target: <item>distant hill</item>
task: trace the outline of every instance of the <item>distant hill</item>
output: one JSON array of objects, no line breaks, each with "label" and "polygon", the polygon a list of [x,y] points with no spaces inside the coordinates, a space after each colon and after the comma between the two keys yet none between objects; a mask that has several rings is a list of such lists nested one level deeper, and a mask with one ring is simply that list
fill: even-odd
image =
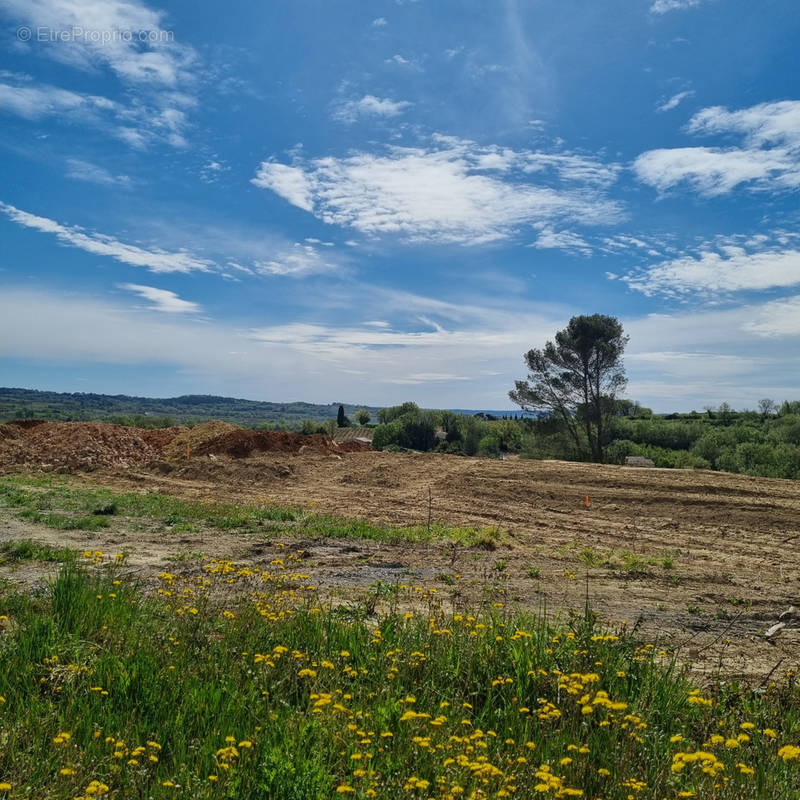
[{"label": "distant hill", "polygon": [[[248,427],[255,427],[263,423],[284,423],[290,427],[295,427],[306,418],[320,422],[336,418],[340,402],[325,405],[300,402],[275,403],[206,395],[188,395],[172,398],[153,398],[87,393],[62,393],[16,388],[0,388],[0,422],[13,419],[36,418],[59,421],[102,421],[158,427],[164,424],[186,424],[218,419]],[[356,411],[366,406],[343,403],[346,415],[352,420]],[[377,407],[367,407],[373,422],[377,422]]]},{"label": "distant hill", "polygon": [[518,408],[516,409],[492,410],[458,409],[449,409],[455,413],[473,416],[477,414],[482,414],[500,419],[506,418],[513,419],[526,417],[534,419],[537,415],[531,412],[523,411]]}]

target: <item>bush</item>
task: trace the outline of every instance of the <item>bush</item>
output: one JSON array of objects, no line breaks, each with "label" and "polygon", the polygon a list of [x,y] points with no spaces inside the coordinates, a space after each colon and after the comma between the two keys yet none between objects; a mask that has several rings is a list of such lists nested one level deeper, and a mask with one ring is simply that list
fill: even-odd
[{"label": "bush", "polygon": [[495,435],[488,435],[480,439],[478,447],[478,454],[485,457],[499,458],[500,453],[500,441]]},{"label": "bush", "polygon": [[502,451],[517,453],[521,448],[522,444],[523,430],[521,425],[515,421],[509,420],[503,420],[491,423],[489,427],[491,432],[490,435],[494,437],[498,440],[499,449]]},{"label": "bush", "polygon": [[625,439],[616,440],[609,445],[606,452],[606,462],[612,464],[624,464],[627,457],[637,455],[638,448],[635,442]]},{"label": "bush", "polygon": [[437,442],[435,428],[429,416],[424,414],[408,415],[399,419],[399,434],[397,443],[401,446],[410,449],[425,451],[433,449]]},{"label": "bush", "polygon": [[454,455],[464,455],[463,448],[461,442],[451,442],[445,441],[439,443],[436,448],[436,452]]},{"label": "bush", "polygon": [[399,434],[399,426],[395,423],[389,424],[380,424],[373,430],[372,445],[373,449],[377,450],[381,450],[392,444],[397,445]]},{"label": "bush", "polygon": [[425,451],[433,450],[437,443],[435,427],[429,415],[418,410],[399,417],[388,423],[378,425],[373,432],[372,445],[374,449],[379,450],[386,449],[388,445],[395,445],[401,448]]}]

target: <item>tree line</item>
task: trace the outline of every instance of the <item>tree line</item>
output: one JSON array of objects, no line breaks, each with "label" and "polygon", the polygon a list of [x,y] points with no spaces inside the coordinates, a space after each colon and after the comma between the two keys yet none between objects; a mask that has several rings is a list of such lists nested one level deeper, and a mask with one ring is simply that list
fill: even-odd
[{"label": "tree line", "polygon": [[378,449],[414,449],[464,455],[501,456],[515,453],[523,457],[589,461],[623,464],[628,456],[641,456],[652,459],[656,466],[718,470],[781,478],[800,478],[800,401],[786,401],[781,405],[765,397],[756,410],[735,411],[729,404],[685,414],[657,415],[637,402],[621,397],[627,383],[622,358],[628,338],[617,318],[598,314],[573,317],[565,329],[539,349],[533,348],[523,356],[529,371],[527,378],[516,382],[508,397],[531,416],[517,420],[492,420],[455,414],[448,411],[424,411],[412,402],[378,411],[379,424],[373,434],[373,446]]}]

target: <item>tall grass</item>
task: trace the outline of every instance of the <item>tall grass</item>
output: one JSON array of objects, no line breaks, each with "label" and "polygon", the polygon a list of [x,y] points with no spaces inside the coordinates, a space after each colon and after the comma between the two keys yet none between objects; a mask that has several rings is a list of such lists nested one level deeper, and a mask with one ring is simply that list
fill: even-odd
[{"label": "tall grass", "polygon": [[91,553],[87,566],[67,562],[43,594],[0,593],[0,797],[276,798],[293,799],[344,797],[414,798],[578,797],[626,800],[633,798],[796,798],[800,790],[798,693],[791,680],[757,695],[733,684],[694,690],[666,654],[623,631],[599,631],[589,611],[555,628],[542,616],[519,615],[491,602],[472,614],[446,613],[436,605],[436,594],[397,586],[377,613],[374,603],[340,609],[322,605],[297,553],[288,552],[263,570],[223,561],[207,561],[183,574],[160,573],[156,587],[141,587],[121,576],[125,561]]}]

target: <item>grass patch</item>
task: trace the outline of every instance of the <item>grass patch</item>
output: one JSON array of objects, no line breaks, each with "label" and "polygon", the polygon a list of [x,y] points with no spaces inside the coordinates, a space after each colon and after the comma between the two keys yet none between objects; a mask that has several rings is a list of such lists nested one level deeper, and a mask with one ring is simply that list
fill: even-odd
[{"label": "grass patch", "polygon": [[84,515],[73,515],[55,512],[42,512],[34,509],[26,508],[18,514],[19,518],[35,523],[60,530],[82,530],[93,531],[109,527],[109,521],[105,516],[92,514],[88,516]]},{"label": "grass patch", "polygon": [[440,522],[422,525],[396,527],[321,513],[308,509],[278,506],[271,504],[236,504],[204,500],[189,500],[158,493],[120,493],[102,488],[74,487],[61,476],[37,476],[17,475],[0,478],[0,506],[16,509],[19,518],[63,530],[97,530],[112,525],[108,517],[152,521],[173,532],[200,532],[211,529],[248,534],[283,535],[295,533],[315,537],[371,539],[390,543],[447,541],[465,546],[493,550],[504,541],[504,534],[496,527],[480,528],[448,526]]},{"label": "grass patch", "polygon": [[75,557],[75,552],[67,548],[56,548],[28,539],[22,540],[10,540],[0,544],[0,563],[11,561],[38,561],[62,563],[74,561]]},{"label": "grass patch", "polygon": [[322,606],[298,555],[288,551],[265,570],[214,560],[184,576],[162,572],[159,594],[145,594],[114,572],[117,567],[65,565],[44,595],[0,593],[0,782],[7,797],[115,797],[309,800],[337,797],[457,800],[461,798],[697,798],[790,800],[800,791],[797,738],[800,727],[800,696],[792,681],[755,694],[731,682],[696,690],[665,654],[623,632],[600,631],[589,612],[560,627],[498,606],[454,615],[432,605],[410,612],[402,585],[382,585],[374,593],[385,605],[369,617]]}]

